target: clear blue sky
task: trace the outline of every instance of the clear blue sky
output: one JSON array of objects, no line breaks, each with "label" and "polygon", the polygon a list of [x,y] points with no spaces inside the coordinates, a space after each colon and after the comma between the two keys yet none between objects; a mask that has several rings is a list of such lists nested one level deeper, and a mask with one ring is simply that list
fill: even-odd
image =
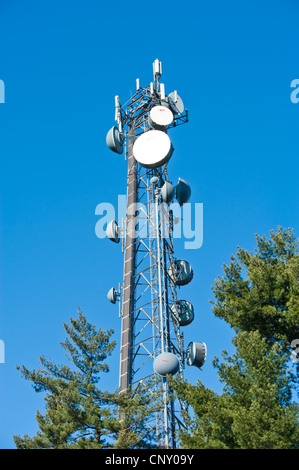
[{"label": "clear blue sky", "polygon": [[[209,300],[213,299],[211,286],[239,245],[250,250],[255,248],[255,233],[262,235],[279,226],[293,227],[298,236],[298,135],[299,105],[291,102],[291,81],[299,78],[298,53],[298,2],[289,0],[205,1],[121,2],[77,1],[0,0],[0,78],[5,82],[5,104],[0,104],[1,212],[1,257],[0,338],[5,342],[5,364],[0,364],[0,448],[14,448],[12,434],[34,434],[37,430],[35,415],[37,409],[43,410],[43,396],[36,393],[15,368],[17,364],[36,369],[41,354],[62,364],[65,357],[58,344],[65,338],[63,326],[80,306],[93,324],[104,329],[115,328],[115,339],[119,340],[120,324],[117,308],[106,300],[107,290],[122,281],[122,256],[119,247],[95,236],[95,207],[102,202],[117,203],[117,194],[125,194],[126,162],[106,147],[106,133],[114,123],[114,96],[118,94],[124,103],[134,91],[136,77],[146,87],[152,79],[152,63],[157,57],[162,63],[166,94],[177,89],[189,111],[190,122],[171,133],[175,151],[169,166],[172,179],[185,178],[192,187],[192,202],[202,202],[204,209],[204,243],[200,249],[184,251],[180,242],[177,246],[177,257],[187,259],[194,268],[194,278],[181,295],[193,303],[196,314],[193,326],[185,328],[185,342],[200,340],[208,344],[208,359],[202,371],[186,369],[185,378],[195,383],[198,378],[218,392],[222,389],[210,362],[225,349],[231,350],[232,330],[222,321],[213,317]],[[111,360],[111,372],[102,386],[113,389],[118,386],[118,346]]]}]

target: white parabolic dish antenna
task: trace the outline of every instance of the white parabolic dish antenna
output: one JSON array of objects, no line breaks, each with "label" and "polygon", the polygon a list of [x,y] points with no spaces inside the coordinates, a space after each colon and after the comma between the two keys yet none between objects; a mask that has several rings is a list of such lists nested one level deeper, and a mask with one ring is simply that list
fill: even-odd
[{"label": "white parabolic dish antenna", "polygon": [[173,92],[168,95],[168,100],[171,108],[174,113],[182,114],[184,111],[184,105],[182,100],[179,95],[176,94],[178,93]]},{"label": "white parabolic dish antenna", "polygon": [[162,129],[166,127],[172,123],[173,119],[173,115],[172,111],[168,108],[164,106],[155,106],[151,109],[148,121],[150,126],[151,127],[155,129]]},{"label": "white parabolic dish antenna", "polygon": [[174,375],[179,369],[179,360],[175,354],[167,352],[163,352],[157,356],[154,360],[153,366],[156,373],[162,376],[166,376],[168,374]]},{"label": "white parabolic dish antenna", "polygon": [[168,162],[174,150],[170,140],[167,134],[162,131],[158,130],[151,130],[144,133],[138,137],[134,144],[133,149],[133,153],[135,158],[138,163],[147,168],[156,168],[161,166]]}]

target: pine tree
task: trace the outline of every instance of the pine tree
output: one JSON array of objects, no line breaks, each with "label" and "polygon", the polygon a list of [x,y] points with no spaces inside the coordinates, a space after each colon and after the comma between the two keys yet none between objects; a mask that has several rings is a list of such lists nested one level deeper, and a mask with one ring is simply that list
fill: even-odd
[{"label": "pine tree", "polygon": [[190,448],[260,449],[299,448],[298,405],[291,400],[298,378],[290,368],[290,356],[292,341],[299,338],[298,328],[299,322],[299,266],[298,245],[293,230],[279,227],[277,232],[271,231],[269,239],[256,235],[257,247],[252,254],[239,247],[236,257],[232,256],[230,266],[224,265],[224,275],[218,277],[213,287],[215,299],[212,303],[214,314],[229,323],[237,332],[233,342],[237,352],[231,358],[223,351],[223,363],[216,358],[213,363],[223,384],[223,392],[220,396],[198,381],[196,386],[173,379],[173,388],[180,398],[186,400],[193,412],[188,415],[189,424],[188,431],[181,433],[180,437],[183,447]]},{"label": "pine tree", "polygon": [[[111,341],[112,330],[105,331],[101,329],[97,330],[89,322],[79,309],[77,319],[70,318],[70,324],[63,324],[67,334],[66,340],[61,345],[66,352],[70,365],[58,365],[42,356],[40,360],[42,368],[31,371],[22,365],[21,372],[25,379],[31,381],[36,392],[45,392],[45,414],[37,411],[36,418],[40,429],[34,437],[24,436],[13,436],[17,449],[68,449],[141,448],[152,447],[153,437],[150,430],[144,426],[144,418],[150,411],[150,401],[145,389],[140,388],[138,392],[123,394],[116,392],[101,391],[98,385],[102,373],[110,372],[106,359],[111,355],[116,343]],[[121,408],[123,418],[119,419]]]},{"label": "pine tree", "polygon": [[188,415],[188,431],[180,433],[181,444],[184,448],[217,449],[299,449],[299,428],[298,424],[299,406],[292,402],[292,391],[294,384],[294,377],[288,369],[289,358],[278,343],[270,346],[264,338],[257,332],[239,332],[234,338],[233,343],[236,348],[236,352],[232,357],[228,356],[227,352],[223,352],[223,362],[215,359],[213,365],[217,369],[220,380],[224,385],[223,392],[220,396],[199,381],[194,385],[184,382],[174,381],[174,388],[179,397],[186,400],[194,412]]},{"label": "pine tree", "polygon": [[230,266],[224,265],[224,276],[219,276],[212,288],[216,299],[213,303],[213,313],[218,317],[223,319],[235,329],[250,331],[258,330],[262,336],[272,343],[277,341],[281,343],[285,351],[290,351],[292,341],[299,338],[299,262],[298,243],[292,230],[279,227],[277,232],[271,231],[269,239],[256,235],[257,247],[253,253],[238,247],[236,257],[232,256]]}]

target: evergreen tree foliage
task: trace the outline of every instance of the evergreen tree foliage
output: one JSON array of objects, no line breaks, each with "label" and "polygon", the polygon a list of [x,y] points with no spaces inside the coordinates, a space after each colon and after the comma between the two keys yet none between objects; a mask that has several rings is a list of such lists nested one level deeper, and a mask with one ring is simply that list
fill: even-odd
[{"label": "evergreen tree foliage", "polygon": [[[138,393],[124,393],[101,391],[98,385],[102,373],[110,372],[106,359],[111,355],[116,343],[111,341],[112,330],[105,331],[101,329],[97,330],[89,322],[79,309],[77,319],[70,318],[70,324],[63,324],[67,334],[66,340],[61,344],[67,355],[70,365],[58,365],[42,356],[40,360],[42,368],[31,371],[22,365],[21,372],[25,379],[31,381],[36,392],[45,392],[45,414],[37,411],[36,418],[40,429],[34,437],[24,436],[13,436],[17,449],[83,449],[128,448],[142,448],[153,447],[153,434],[144,425],[145,416],[151,412],[150,401],[145,388],[140,387]],[[122,417],[120,420],[120,410],[122,410]]]},{"label": "evergreen tree foliage", "polygon": [[292,399],[298,377],[291,372],[290,361],[291,344],[294,339],[299,339],[298,327],[299,323],[299,266],[298,245],[293,230],[278,228],[277,232],[271,231],[269,239],[256,235],[257,247],[252,254],[238,247],[237,255],[231,257],[230,266],[224,265],[224,275],[217,278],[213,287],[214,294],[213,311],[216,316],[225,320],[236,332],[233,342],[237,352],[230,358],[224,350],[222,363],[215,357],[213,364],[223,385],[223,392],[220,396],[199,381],[194,386],[185,382],[181,383],[174,379],[172,383],[175,393],[189,404],[192,412],[188,416],[188,431],[180,433],[181,445],[186,448],[263,449],[290,449],[299,447],[298,406]]},{"label": "evergreen tree foliage", "polygon": [[180,382],[174,379],[173,386],[178,396],[189,404],[193,411],[192,415],[188,413],[188,426],[186,431],[180,433],[181,444],[184,448],[217,449],[299,449],[299,428],[298,424],[299,406],[292,402],[292,391],[295,379],[288,369],[289,358],[277,342],[270,347],[266,340],[257,332],[238,332],[233,341],[237,351],[231,358],[224,350],[222,362],[215,358],[213,365],[217,369],[220,381],[224,384],[223,393],[219,395],[198,381],[195,386],[187,382]]},{"label": "evergreen tree foliage", "polygon": [[219,276],[212,288],[215,296],[216,301],[212,302],[214,315],[227,321],[234,329],[240,329],[246,331],[257,331],[270,342],[281,342],[285,351],[289,351],[293,340],[299,338],[299,262],[298,243],[292,230],[279,227],[277,232],[271,231],[269,239],[256,235],[257,247],[254,252],[250,253],[246,250],[239,248],[235,257],[232,255],[230,265],[224,265],[224,276]]},{"label": "evergreen tree foliage", "polygon": [[[252,253],[238,247],[237,256],[232,256],[229,266],[224,264],[224,275],[218,277],[212,288],[214,293],[213,311],[216,316],[225,320],[236,332],[233,342],[235,353],[231,356],[224,350],[221,359],[215,358],[213,363],[223,387],[222,393],[218,394],[199,381],[194,385],[173,377],[169,377],[175,396],[189,405],[186,415],[188,425],[185,431],[180,431],[179,438],[181,447],[195,449],[299,449],[298,405],[292,399],[297,379],[290,367],[290,356],[292,340],[299,340],[299,265],[298,244],[292,230],[279,227],[277,232],[271,231],[269,239],[256,235],[257,247]],[[35,436],[14,436],[17,449],[60,449],[155,448],[156,438],[144,422],[153,411],[154,400],[148,393],[148,386],[140,384],[137,390],[127,394],[103,391],[99,387],[100,376],[109,371],[107,360],[116,344],[111,341],[112,331],[96,330],[79,309],[77,320],[71,318],[69,325],[64,325],[68,337],[62,345],[71,365],[57,365],[44,357],[40,358],[42,368],[30,371],[23,365],[21,372],[25,379],[31,381],[36,392],[45,392],[45,412],[35,415],[40,429]]]}]

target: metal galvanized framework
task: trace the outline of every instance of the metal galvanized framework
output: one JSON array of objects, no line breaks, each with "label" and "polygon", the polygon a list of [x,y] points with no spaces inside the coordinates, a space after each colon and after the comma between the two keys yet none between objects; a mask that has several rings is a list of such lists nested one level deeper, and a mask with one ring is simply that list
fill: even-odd
[{"label": "metal galvanized framework", "polygon": [[[122,294],[121,321],[120,373],[119,378],[120,392],[134,389],[140,382],[145,383],[152,377],[151,391],[156,398],[155,411],[148,420],[147,425],[155,429],[158,445],[165,448],[176,448],[175,432],[178,426],[184,426],[182,415],[184,403],[171,401],[166,377],[155,372],[152,361],[163,352],[172,353],[178,358],[179,368],[178,373],[182,378],[185,359],[183,334],[181,330],[179,318],[171,306],[177,302],[177,285],[173,268],[175,260],[172,232],[173,220],[168,204],[162,201],[161,188],[168,179],[167,164],[157,168],[145,168],[136,161],[133,154],[133,145],[138,137],[149,130],[149,113],[153,106],[160,105],[164,98],[164,86],[159,83],[160,73],[154,71],[154,82],[145,88],[140,87],[138,79],[136,92],[123,107],[116,96],[116,118],[123,142],[128,163],[127,184],[127,209],[124,234],[124,267],[123,284],[120,290]],[[188,111],[183,114],[176,113],[172,122],[164,131],[188,121]]]}]

